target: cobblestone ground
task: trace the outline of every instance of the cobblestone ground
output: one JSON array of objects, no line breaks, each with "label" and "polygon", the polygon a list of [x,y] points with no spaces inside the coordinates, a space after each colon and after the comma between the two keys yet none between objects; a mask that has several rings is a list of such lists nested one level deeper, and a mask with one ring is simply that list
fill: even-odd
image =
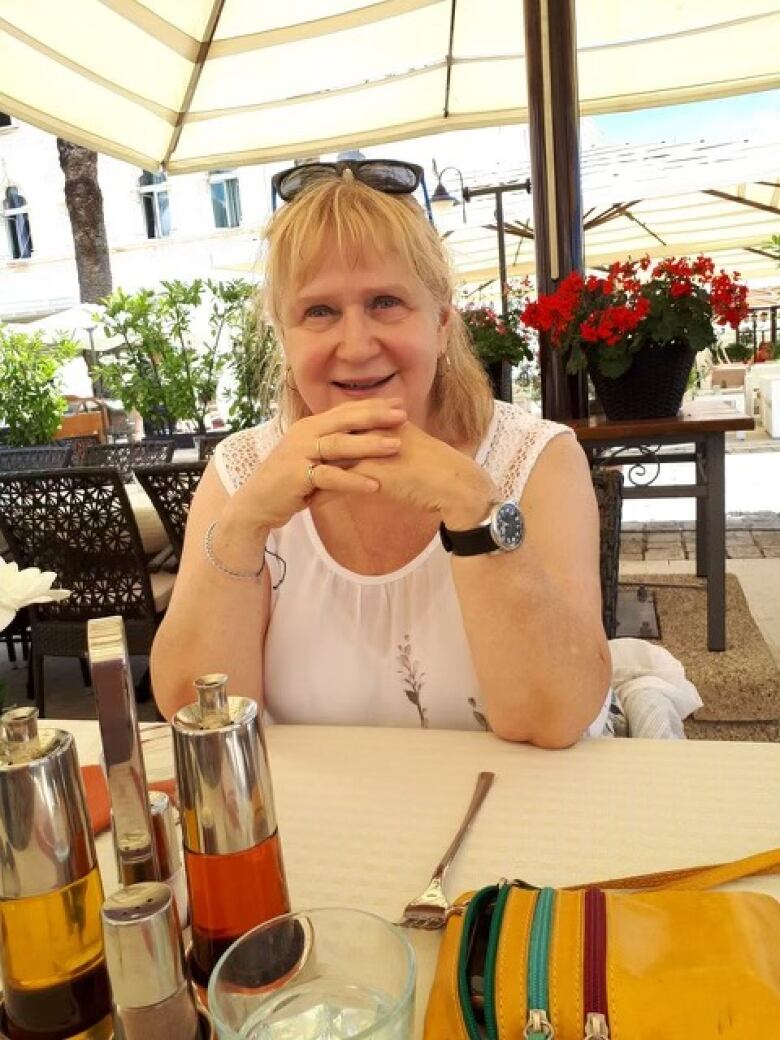
[{"label": "cobblestone ground", "polygon": [[[627,560],[680,560],[695,559],[695,526],[693,522],[627,522],[622,524],[621,543],[621,558]],[[726,553],[728,558],[736,559],[780,557],[780,513],[768,512],[727,514]]]}]

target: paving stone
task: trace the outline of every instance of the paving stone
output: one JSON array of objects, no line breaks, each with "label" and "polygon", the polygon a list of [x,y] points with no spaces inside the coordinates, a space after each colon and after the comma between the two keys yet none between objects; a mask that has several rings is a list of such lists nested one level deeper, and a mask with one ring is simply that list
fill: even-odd
[{"label": "paving stone", "polygon": [[754,544],[754,533],[751,531],[727,531],[726,538],[727,544]]},{"label": "paving stone", "polygon": [[621,530],[624,532],[643,532],[646,526],[644,522],[630,521],[621,523]]},{"label": "paving stone", "polygon": [[647,533],[647,541],[648,547],[657,545],[678,544],[681,542],[681,532],[659,532],[654,530]]},{"label": "paving stone", "polygon": [[780,531],[776,532],[754,531],[753,535],[757,544],[763,547],[766,546],[775,546],[780,545]]},{"label": "paving stone", "polygon": [[762,552],[756,545],[740,545],[734,546],[727,543],[726,552],[727,559],[743,559],[762,558]]},{"label": "paving stone", "polygon": [[681,544],[660,547],[650,547],[646,550],[644,558],[647,560],[681,560],[686,558]]},{"label": "paving stone", "polygon": [[636,550],[626,550],[621,547],[619,555],[620,559],[628,561],[640,561],[645,558],[642,550],[634,551]]},{"label": "paving stone", "polygon": [[766,546],[762,548],[763,553],[764,557],[771,558],[780,558],[780,545],[776,545],[772,546]]},{"label": "paving stone", "polygon": [[637,551],[641,551],[644,545],[644,537],[641,535],[622,535],[620,541],[621,549],[629,549]]}]

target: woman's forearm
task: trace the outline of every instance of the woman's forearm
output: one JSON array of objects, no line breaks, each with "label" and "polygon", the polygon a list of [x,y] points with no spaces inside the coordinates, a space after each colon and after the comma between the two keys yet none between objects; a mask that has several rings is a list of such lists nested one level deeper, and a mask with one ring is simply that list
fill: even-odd
[{"label": "woman's forearm", "polygon": [[[239,579],[224,573],[208,560],[202,544],[203,533],[188,530],[188,541],[182,563],[184,581],[179,589],[175,588],[171,603],[156,635],[151,656],[152,685],[159,709],[168,719],[180,707],[194,700],[193,680],[202,674],[223,672],[229,676],[229,694],[262,700],[262,645],[268,617],[270,582],[266,567],[258,580]],[[244,573],[259,570],[264,556],[266,533],[254,531],[250,534],[220,519],[214,532],[213,551],[216,559],[230,569]]]},{"label": "woman's forearm", "polygon": [[498,735],[510,740],[527,741],[541,746],[562,747],[574,743],[595,718],[606,694],[612,674],[609,653],[597,605],[590,604],[585,594],[578,603],[555,583],[526,546],[514,553],[453,559],[453,575],[474,663],[491,726]]}]

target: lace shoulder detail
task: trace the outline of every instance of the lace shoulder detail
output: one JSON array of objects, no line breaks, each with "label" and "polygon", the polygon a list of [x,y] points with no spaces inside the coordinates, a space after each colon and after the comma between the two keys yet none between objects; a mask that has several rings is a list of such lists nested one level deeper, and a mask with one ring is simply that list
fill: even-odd
[{"label": "lace shoulder detail", "polygon": [[567,426],[538,418],[517,406],[505,402],[495,401],[496,412],[492,434],[485,458],[484,466],[504,496],[519,499],[532,469],[543,449],[555,437],[562,434],[573,435],[573,431]]},{"label": "lace shoulder detail", "polygon": [[227,491],[232,494],[247,480],[257,466],[262,463],[282,437],[279,420],[275,418],[259,426],[230,435],[218,444],[214,454],[215,467]]}]

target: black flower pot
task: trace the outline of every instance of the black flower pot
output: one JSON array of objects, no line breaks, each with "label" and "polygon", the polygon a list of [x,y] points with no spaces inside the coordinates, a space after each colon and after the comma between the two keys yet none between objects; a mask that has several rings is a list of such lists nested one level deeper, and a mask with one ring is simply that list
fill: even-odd
[{"label": "black flower pot", "polygon": [[595,359],[589,359],[588,370],[596,393],[608,419],[623,420],[669,418],[678,414],[696,352],[686,344],[669,343],[665,344],[648,344],[634,355],[632,364],[626,373],[616,378],[606,377],[599,371]]},{"label": "black flower pot", "polygon": [[504,360],[489,362],[484,366],[491,384],[494,398],[512,403],[512,367],[511,362]]}]

